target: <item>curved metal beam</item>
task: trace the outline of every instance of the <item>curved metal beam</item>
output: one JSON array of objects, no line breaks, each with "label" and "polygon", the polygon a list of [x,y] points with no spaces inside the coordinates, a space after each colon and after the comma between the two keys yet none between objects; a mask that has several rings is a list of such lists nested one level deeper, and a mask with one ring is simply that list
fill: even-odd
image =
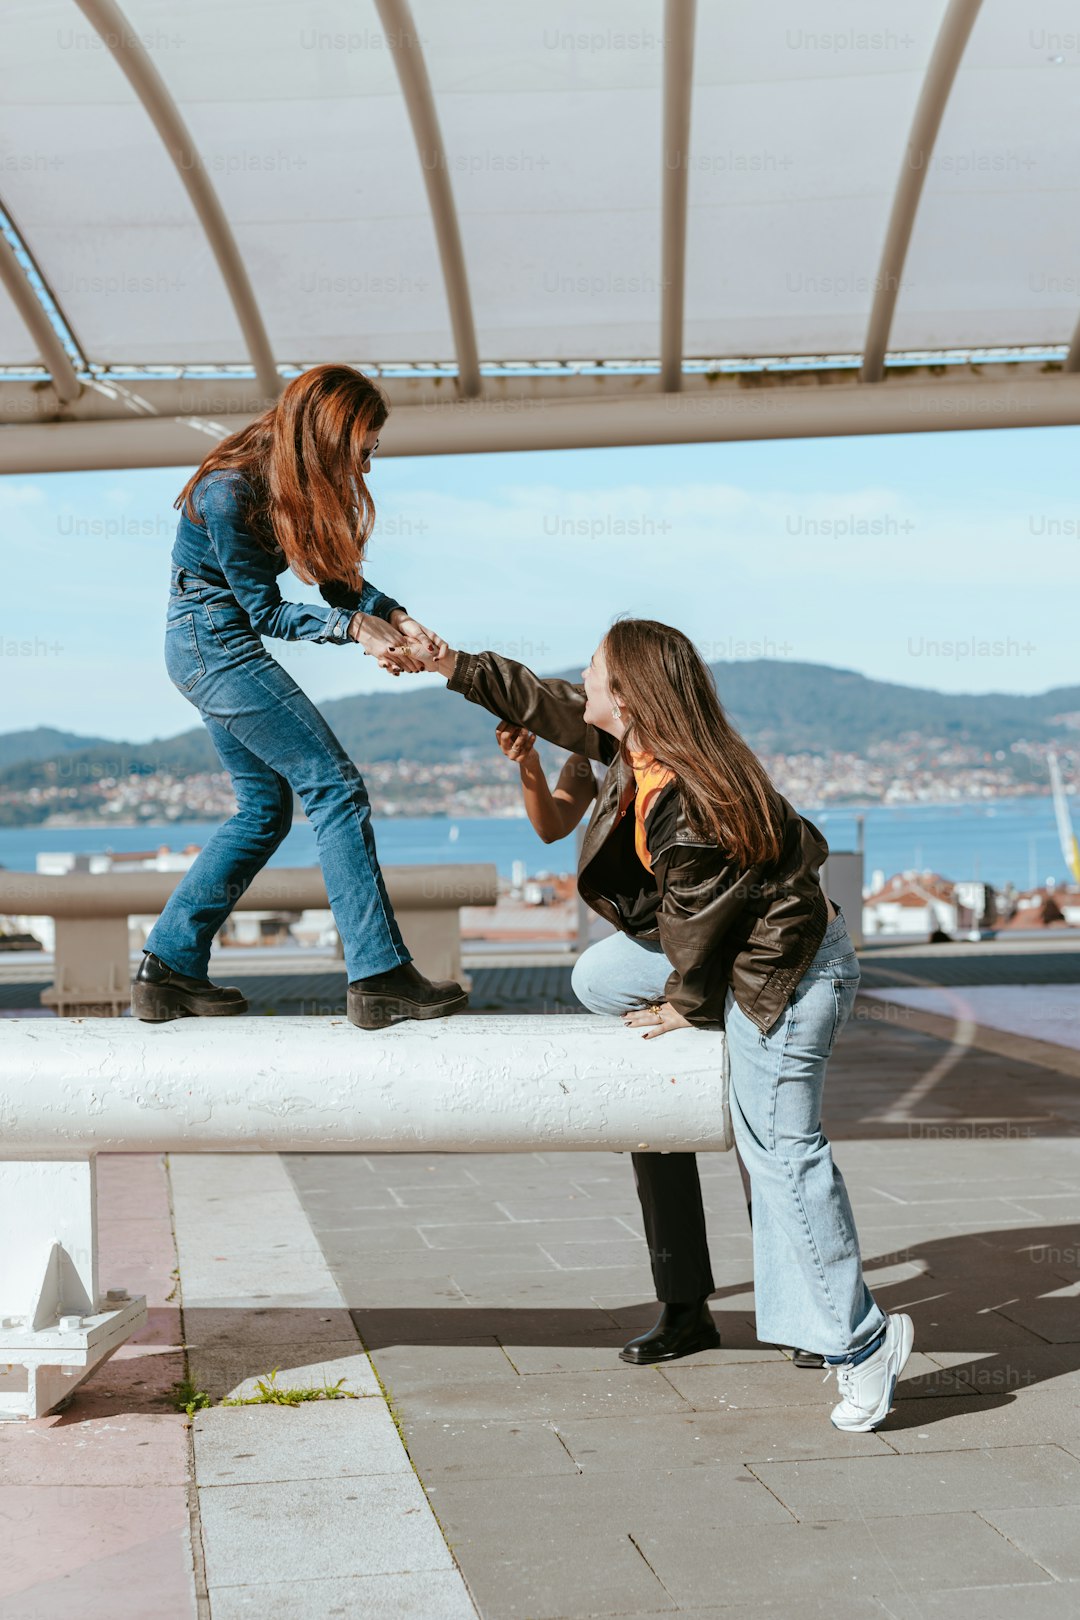
[{"label": "curved metal beam", "polygon": [[980,8],[980,0],[949,0],[927,69],[908,139],[891,211],[866,338],[861,375],[862,382],[872,383],[883,380],[885,357],[901,280],[923,186],[939,128],[966,44]]},{"label": "curved metal beam", "polygon": [[[784,387],[772,392],[742,387],[738,377],[704,388],[688,386],[676,395],[659,397],[651,387],[627,396],[570,394],[566,399],[508,395],[441,404],[394,402],[393,434],[387,436],[386,455],[398,456],[484,453],[853,436],[1074,425],[1080,418],[1080,377],[1042,374],[1016,379],[1004,365],[995,376],[895,378],[888,388],[868,388],[856,381]],[[167,415],[34,422],[0,427],[0,474],[195,465],[213,444],[252,421],[257,401],[241,413],[202,417]],[[507,400],[529,399],[530,409],[507,408]]]},{"label": "curved metal beam", "polygon": [[[81,393],[81,385],[70,357],[48,314],[4,232],[0,229],[0,279],[37,348],[42,362],[50,374],[58,398],[64,405],[73,402]],[[33,264],[33,257],[23,243],[24,250]]]},{"label": "curved metal beam", "polygon": [[1062,364],[1062,371],[1074,373],[1080,370],[1080,321],[1078,321],[1073,333],[1069,349],[1066,357]]},{"label": "curved metal beam", "polygon": [[688,164],[696,0],[665,0],[664,44],[662,246],[662,294],[660,348],[660,385],[663,392],[680,391],[682,380],[687,220]]},{"label": "curved metal beam", "polygon": [[445,149],[426,66],[408,0],[374,0],[394,61],[421,162],[441,264],[458,366],[459,391],[463,397],[474,398],[480,394],[481,382],[474,320],[458,220]]},{"label": "curved metal beam", "polygon": [[222,275],[260,385],[267,398],[276,398],[282,387],[268,337],[245,266],[231,228],[190,133],[177,106],[143,44],[114,0],[75,0],[130,83],[161,138],[186,189]]}]

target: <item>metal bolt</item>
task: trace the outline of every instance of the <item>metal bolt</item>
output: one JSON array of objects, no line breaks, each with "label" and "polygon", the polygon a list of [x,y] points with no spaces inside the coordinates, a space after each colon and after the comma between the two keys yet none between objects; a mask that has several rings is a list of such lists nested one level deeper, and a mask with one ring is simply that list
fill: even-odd
[{"label": "metal bolt", "polygon": [[66,1314],[59,1317],[59,1328],[63,1331],[74,1331],[82,1328],[83,1324],[83,1317],[78,1314]]},{"label": "metal bolt", "polygon": [[106,1304],[118,1304],[127,1301],[129,1297],[127,1289],[109,1289],[106,1294]]}]

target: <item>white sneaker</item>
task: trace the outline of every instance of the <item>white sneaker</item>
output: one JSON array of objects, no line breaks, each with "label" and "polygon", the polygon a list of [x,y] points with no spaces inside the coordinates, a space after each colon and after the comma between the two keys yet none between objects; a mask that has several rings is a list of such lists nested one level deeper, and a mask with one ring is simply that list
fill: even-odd
[{"label": "white sneaker", "polygon": [[869,1432],[883,1421],[891,1409],[895,1387],[910,1356],[913,1344],[913,1323],[905,1313],[887,1316],[885,1337],[878,1350],[857,1365],[842,1364],[835,1367],[841,1399],[831,1412],[831,1422],[839,1429],[850,1432]]}]

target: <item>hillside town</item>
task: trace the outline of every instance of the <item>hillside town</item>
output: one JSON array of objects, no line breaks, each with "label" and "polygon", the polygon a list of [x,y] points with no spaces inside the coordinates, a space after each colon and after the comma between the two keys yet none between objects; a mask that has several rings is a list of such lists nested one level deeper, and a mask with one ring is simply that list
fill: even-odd
[{"label": "hillside town", "polygon": [[[1038,796],[1046,792],[1045,744],[1020,741],[991,755],[969,746],[910,734],[876,744],[867,757],[843,752],[760,753],[774,783],[793,802],[806,805],[932,804]],[[219,821],[231,814],[236,804],[225,772],[178,774],[163,771],[118,776],[88,770],[44,785],[17,789],[0,785],[0,826],[37,825],[49,826]],[[514,817],[523,814],[517,770],[493,750],[491,755],[445,762],[381,761],[363,765],[375,814],[382,816]],[[1080,748],[1060,751],[1065,782],[1080,790]]]}]

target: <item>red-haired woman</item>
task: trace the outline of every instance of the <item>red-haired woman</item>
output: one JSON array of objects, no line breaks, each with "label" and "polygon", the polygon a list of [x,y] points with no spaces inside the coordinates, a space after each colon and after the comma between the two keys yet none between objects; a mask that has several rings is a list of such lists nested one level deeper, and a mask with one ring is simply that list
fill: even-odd
[{"label": "red-haired woman", "polygon": [[[181,514],[174,546],[165,640],[166,667],[174,686],[196,706],[237,795],[237,811],[212,837],[177,886],[147,940],[146,954],[132,985],[132,1013],[144,1021],[241,1014],[247,1005],[238,989],[213,985],[207,977],[211,943],[227,916],[290,829],[295,791],[311,823],[348,974],[348,1017],[368,1030],[405,1018],[434,1018],[460,1011],[468,1001],[460,984],[428,981],[415,967],[401,937],[380,871],[363,778],[316,707],[263,645],[262,636],[342,645],[356,643],[394,675],[423,668],[417,653],[436,657],[446,644],[363,577],[363,557],[376,515],[365,477],[389,408],[374,382],[345,365],[319,365],[290,381],[276,405],[213,449],[176,499]],[[276,580],[286,568],[319,588],[326,607],[284,601]]]},{"label": "red-haired woman", "polygon": [[[651,1038],[684,1026],[725,1024],[734,1133],[752,1188],[755,1301],[758,1337],[768,1344],[805,1347],[836,1368],[841,1397],[831,1416],[838,1429],[865,1431],[883,1421],[912,1347],[912,1321],[904,1314],[885,1316],[865,1285],[851,1205],[820,1120],[828,1056],[854,1005],[861,971],[842,916],[821,890],[818,872],[828,852],[824,839],[773,787],[763,767],[723,713],[709,669],[685,634],[655,621],[627,619],[614,623],[583,673],[583,684],[544,678],[494,653],[443,653],[428,664],[447,676],[449,686],[508,722],[608,767],[581,851],[578,880],[581,896],[617,930],[585,951],[574,968],[573,989],[591,1011],[616,1015]],[[624,1347],[622,1357],[639,1365],[670,1360],[720,1343],[707,1303],[713,1285],[695,1155],[638,1153],[634,1165],[661,1314],[654,1328]]]}]

